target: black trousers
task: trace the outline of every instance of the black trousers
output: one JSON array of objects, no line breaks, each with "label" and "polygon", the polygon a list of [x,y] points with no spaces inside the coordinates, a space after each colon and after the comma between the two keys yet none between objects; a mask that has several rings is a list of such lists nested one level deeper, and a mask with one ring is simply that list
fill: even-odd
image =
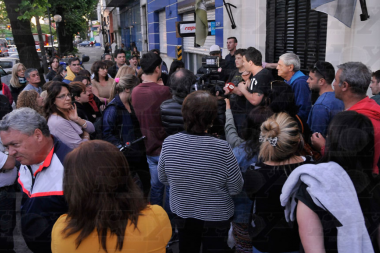
[{"label": "black trousers", "polygon": [[214,253],[235,252],[227,246],[228,233],[230,226],[230,221],[204,221],[192,218],[184,219],[176,216],[176,222],[178,230],[179,242],[179,247],[180,253],[199,253],[202,245],[202,253]]},{"label": "black trousers", "polygon": [[15,185],[0,188],[0,253],[15,253],[14,248],[13,231],[16,225],[16,211],[15,213],[16,206],[16,202]]}]

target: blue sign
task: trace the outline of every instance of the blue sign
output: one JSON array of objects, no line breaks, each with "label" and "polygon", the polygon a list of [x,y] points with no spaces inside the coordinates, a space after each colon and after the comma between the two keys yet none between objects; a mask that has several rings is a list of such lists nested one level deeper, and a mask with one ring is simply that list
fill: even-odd
[{"label": "blue sign", "polygon": [[215,30],[216,22],[210,22],[211,24],[211,35],[215,35]]}]

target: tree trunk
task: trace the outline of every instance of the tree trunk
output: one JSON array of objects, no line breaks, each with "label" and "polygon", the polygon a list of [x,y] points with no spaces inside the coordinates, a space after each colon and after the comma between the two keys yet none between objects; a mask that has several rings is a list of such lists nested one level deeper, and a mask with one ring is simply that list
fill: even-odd
[{"label": "tree trunk", "polygon": [[18,8],[20,3],[21,5],[22,0],[4,0],[4,1],[12,29],[13,38],[19,54],[20,62],[24,64],[26,68],[34,68],[38,69],[41,77],[41,85],[45,83],[43,72],[39,59],[35,46],[35,42],[31,30],[31,25],[29,20],[18,20],[19,13],[14,10]]},{"label": "tree trunk", "polygon": [[57,14],[61,15],[62,17],[62,21],[58,23],[57,35],[59,39],[59,47],[61,56],[66,55],[67,55],[68,52],[72,52],[73,50],[73,35],[65,31],[65,19],[63,13],[63,9],[61,8],[57,8]]},{"label": "tree trunk", "polygon": [[36,25],[39,39],[41,53],[42,55],[42,61],[44,73],[47,74],[49,70],[48,71],[48,66],[46,56],[45,47],[44,49],[45,43],[43,39],[42,32],[38,16],[35,16],[36,21]]}]

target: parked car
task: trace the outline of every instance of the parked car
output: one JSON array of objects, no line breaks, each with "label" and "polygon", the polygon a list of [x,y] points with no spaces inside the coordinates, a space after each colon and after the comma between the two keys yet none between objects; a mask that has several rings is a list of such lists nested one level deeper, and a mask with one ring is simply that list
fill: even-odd
[{"label": "parked car", "polygon": [[12,74],[12,69],[14,65],[20,62],[17,58],[6,57],[4,58],[0,58],[0,65],[4,71],[10,74],[11,72]]},{"label": "parked car", "polygon": [[16,54],[12,54],[11,58],[14,58],[19,59],[19,54],[18,53]]},{"label": "parked car", "polygon": [[13,48],[8,48],[8,52],[9,56],[10,57],[15,54],[18,54],[17,48],[15,47],[11,47]]},{"label": "parked car", "polygon": [[16,45],[8,45],[8,49],[12,48],[16,48]]},{"label": "parked car", "polygon": [[9,86],[8,87],[10,86],[10,80],[12,76],[11,74],[6,73],[6,71],[4,71],[4,70],[0,65],[0,70],[1,82]]},{"label": "parked car", "polygon": [[80,47],[86,47],[90,46],[90,41],[84,41],[78,44]]},{"label": "parked car", "polygon": [[8,48],[6,47],[1,47],[1,50],[5,57],[9,56],[8,52]]}]

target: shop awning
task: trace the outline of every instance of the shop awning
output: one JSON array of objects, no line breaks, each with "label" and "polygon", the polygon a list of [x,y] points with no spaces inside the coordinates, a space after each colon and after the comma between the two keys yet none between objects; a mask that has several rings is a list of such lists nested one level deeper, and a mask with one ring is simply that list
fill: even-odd
[{"label": "shop awning", "polygon": [[[355,11],[357,0],[311,0],[311,9],[328,14],[329,15],[333,16],[348,27],[351,27],[353,18]],[[360,15],[362,21],[363,21],[369,18],[368,14],[365,0],[360,0],[362,10],[363,14]]]}]

